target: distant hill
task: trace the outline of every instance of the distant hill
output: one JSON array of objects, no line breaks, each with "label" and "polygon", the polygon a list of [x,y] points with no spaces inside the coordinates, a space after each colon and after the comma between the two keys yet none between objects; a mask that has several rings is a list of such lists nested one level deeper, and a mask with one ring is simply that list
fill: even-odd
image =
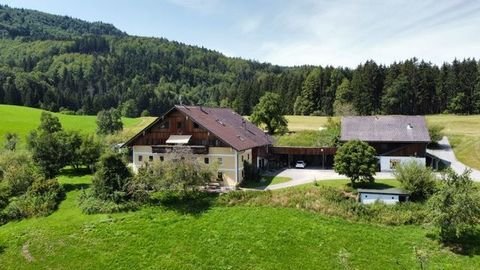
[{"label": "distant hill", "polygon": [[68,39],[88,34],[93,35],[103,35],[124,36],[127,35],[113,26],[113,25],[100,22],[94,22],[92,23],[66,16],[59,16],[32,10],[11,8],[7,6],[0,5],[0,37],[13,38],[22,37],[30,39]]},{"label": "distant hill", "polygon": [[455,60],[439,67],[415,58],[385,66],[369,61],[361,64],[355,69],[327,66],[311,66],[285,67],[237,58],[227,57],[219,52],[164,39],[130,36],[111,25],[99,22],[88,22],[65,16],[57,16],[37,11],[0,6],[0,103],[37,107],[51,111],[72,110],[80,114],[94,114],[103,109],[119,108],[124,116],[159,115],[177,103],[229,107],[243,115],[249,115],[261,96],[266,92],[276,92],[284,98],[283,114],[316,115],[355,114],[430,114],[447,112],[465,114],[480,113],[480,74],[478,62],[474,59]]}]

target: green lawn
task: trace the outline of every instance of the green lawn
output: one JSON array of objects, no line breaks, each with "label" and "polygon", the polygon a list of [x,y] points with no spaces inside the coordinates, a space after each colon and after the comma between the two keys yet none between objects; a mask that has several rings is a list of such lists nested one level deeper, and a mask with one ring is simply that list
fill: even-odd
[{"label": "green lawn", "polygon": [[90,183],[90,176],[60,176],[60,181],[67,186],[67,197],[56,212],[50,216],[9,223],[0,227],[0,269],[236,269],[344,269],[339,259],[341,253],[348,254],[348,262],[353,269],[417,269],[418,265],[415,259],[414,248],[424,251],[428,254],[428,269],[478,269],[480,265],[480,256],[473,254],[469,256],[459,255],[439,246],[436,241],[428,237],[428,230],[418,226],[403,226],[391,227],[352,222],[292,208],[254,207],[227,207],[213,206],[199,213],[191,214],[158,207],[149,207],[131,213],[83,215],[75,202],[81,188]]},{"label": "green lawn", "polygon": [[289,177],[273,176],[262,176],[260,181],[246,181],[242,183],[242,187],[249,188],[263,187],[271,185],[276,184],[287,182],[293,180]]},{"label": "green lawn", "polygon": [[[6,132],[13,132],[19,135],[22,145],[24,144],[26,135],[32,130],[37,128],[40,122],[40,117],[42,110],[33,108],[18,106],[0,104],[0,140],[2,143]],[[83,133],[95,133],[96,127],[96,116],[84,116],[68,115],[57,113],[53,113],[59,118],[62,125],[66,130],[77,130]],[[143,118],[123,118],[125,132],[132,132],[137,131],[151,122],[153,118],[149,117]]]},{"label": "green lawn", "polygon": [[286,115],[285,118],[287,119],[288,123],[288,129],[291,131],[312,130],[318,130],[324,126],[327,122],[328,121],[328,117],[322,116],[308,116],[290,115]]},{"label": "green lawn", "polygon": [[445,127],[444,132],[448,137],[458,160],[474,168],[480,169],[480,115],[468,116],[446,115],[432,115],[427,117],[428,124],[438,124]]}]

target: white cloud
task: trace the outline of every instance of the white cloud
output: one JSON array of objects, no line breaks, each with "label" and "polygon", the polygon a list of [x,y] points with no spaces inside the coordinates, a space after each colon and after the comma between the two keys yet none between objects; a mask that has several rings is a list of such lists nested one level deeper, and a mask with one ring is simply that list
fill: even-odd
[{"label": "white cloud", "polygon": [[218,6],[221,4],[220,0],[166,0],[169,2],[178,6],[179,6],[204,13],[211,13],[217,10]]},{"label": "white cloud", "polygon": [[274,19],[282,30],[297,35],[289,39],[280,40],[273,38],[264,42],[257,51],[255,57],[261,60],[283,65],[319,64],[326,65],[339,65],[353,67],[362,62],[371,59],[385,64],[414,57],[440,64],[455,58],[472,57],[479,57],[480,36],[476,34],[480,29],[480,2],[448,1],[424,1],[420,2],[411,0],[399,2],[379,1],[357,1],[353,2],[339,1],[326,2],[320,1],[303,1],[301,5],[296,4],[286,8]]},{"label": "white cloud", "polygon": [[246,34],[254,32],[261,26],[262,19],[259,17],[248,17],[239,23],[238,26],[239,30],[243,33]]}]

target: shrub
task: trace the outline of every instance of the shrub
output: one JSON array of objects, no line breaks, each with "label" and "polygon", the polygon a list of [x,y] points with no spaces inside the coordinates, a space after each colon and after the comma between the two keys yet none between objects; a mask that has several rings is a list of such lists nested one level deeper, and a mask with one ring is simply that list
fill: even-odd
[{"label": "shrub", "polygon": [[444,126],[438,125],[429,125],[428,128],[429,134],[431,139],[431,143],[436,144],[442,139],[444,135],[443,132]]},{"label": "shrub", "polygon": [[34,165],[30,155],[25,152],[8,152],[0,155],[0,179],[2,183],[3,187],[3,192],[5,195],[7,197],[20,195],[26,192],[28,188],[33,182],[36,178],[41,177],[38,168]]},{"label": "shrub", "polygon": [[410,161],[399,165],[395,169],[394,174],[396,178],[401,184],[403,188],[411,193],[410,196],[411,200],[422,201],[427,199],[435,192],[436,184],[436,177],[429,167],[428,168],[414,161]]},{"label": "shrub", "polygon": [[126,185],[132,175],[119,155],[114,153],[105,153],[100,159],[98,165],[98,169],[93,178],[92,183],[92,189],[95,197],[104,200],[112,200],[116,202],[119,202],[125,199],[125,195]]},{"label": "shrub", "polygon": [[4,149],[11,151],[15,151],[19,139],[17,134],[8,132],[8,133],[5,134],[5,138]]},{"label": "shrub", "polygon": [[337,173],[345,175],[350,178],[353,187],[356,182],[373,182],[374,180],[373,176],[375,173],[377,165],[376,153],[375,149],[366,143],[358,140],[352,140],[339,147],[335,156],[334,168]]},{"label": "shrub", "polygon": [[470,172],[466,170],[463,174],[459,175],[449,169],[443,176],[442,183],[439,189],[432,197],[429,202],[432,221],[436,225],[439,230],[439,235],[442,242],[455,242],[464,236],[474,231],[480,219],[480,194],[477,186],[475,185],[470,177]]},{"label": "shrub", "polygon": [[138,201],[146,201],[150,200],[150,194],[158,192],[186,195],[192,193],[196,193],[215,177],[214,170],[214,166],[208,166],[199,162],[194,158],[189,158],[182,160],[161,162],[157,161],[149,164],[139,170],[139,172],[132,180],[129,184],[128,191],[129,196]]},{"label": "shrub", "polygon": [[118,212],[131,211],[135,210],[140,206],[134,202],[124,202],[118,203],[111,200],[103,200],[96,197],[91,190],[82,190],[78,198],[78,204],[81,209],[83,213],[87,214],[104,213],[113,213]]},{"label": "shrub", "polygon": [[259,192],[253,191],[238,191],[230,192],[219,197],[216,204],[227,206],[237,206],[235,205],[286,207],[306,210],[330,216],[335,216],[357,221],[361,221],[389,225],[423,224],[428,221],[428,209],[424,204],[411,202],[394,205],[388,205],[381,203],[377,203],[370,205],[364,205],[357,202],[356,198],[349,193],[342,189],[332,187],[318,186],[312,186],[312,187],[300,189],[296,188],[274,191]]},{"label": "shrub", "polygon": [[46,180],[38,177],[28,189],[26,193],[16,197],[12,197],[9,203],[2,212],[5,220],[19,219],[23,218],[49,215],[56,209],[59,203],[64,198],[64,191],[56,179]]}]

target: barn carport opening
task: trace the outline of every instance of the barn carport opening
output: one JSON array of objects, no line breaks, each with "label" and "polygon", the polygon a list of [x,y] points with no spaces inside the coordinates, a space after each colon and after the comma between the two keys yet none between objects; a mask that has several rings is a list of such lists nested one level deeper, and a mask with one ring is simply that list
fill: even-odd
[{"label": "barn carport opening", "polygon": [[300,160],[307,163],[307,167],[311,168],[326,169],[333,169],[334,156],[336,152],[336,148],[332,147],[296,147],[276,146],[273,147],[269,148],[270,152],[269,167],[272,168],[291,168],[295,167],[295,163]]}]

